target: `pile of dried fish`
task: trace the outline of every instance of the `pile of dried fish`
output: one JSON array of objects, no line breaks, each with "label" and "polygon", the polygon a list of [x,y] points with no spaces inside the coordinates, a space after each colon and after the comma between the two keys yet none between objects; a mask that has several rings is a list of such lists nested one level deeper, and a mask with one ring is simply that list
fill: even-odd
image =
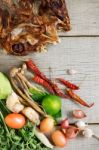
[{"label": "pile of dried fish", "polygon": [[26,55],[30,52],[40,52],[44,51],[47,45],[51,43],[51,44],[55,44],[59,42],[59,38],[57,34],[58,29],[59,30],[68,31],[70,30],[70,20],[68,14],[67,8],[66,7],[65,0],[0,0],[0,47],[4,49],[8,53],[15,55]]}]

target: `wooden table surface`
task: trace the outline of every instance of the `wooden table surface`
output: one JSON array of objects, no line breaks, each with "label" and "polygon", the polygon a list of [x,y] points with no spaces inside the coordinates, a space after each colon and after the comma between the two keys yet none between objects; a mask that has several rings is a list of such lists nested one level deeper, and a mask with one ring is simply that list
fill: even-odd
[{"label": "wooden table surface", "polygon": [[[89,127],[93,129],[96,134],[99,135],[99,0],[67,0],[68,9],[70,14],[72,30],[70,32],[66,33],[59,33],[61,39],[61,43],[57,45],[48,47],[48,51],[47,53],[37,54],[33,54],[26,57],[16,58],[18,57],[10,56],[6,55],[1,52],[0,53],[0,71],[7,71],[13,66],[18,65],[22,62],[19,60],[32,57],[33,59],[38,65],[45,74],[49,76],[49,69],[47,68],[51,67],[53,72],[51,77],[63,77],[72,81],[78,84],[80,84],[86,75],[86,79],[81,86],[81,90],[77,92],[85,99],[90,103],[95,101],[95,103],[94,107],[90,108],[85,108],[78,105],[70,101],[63,100],[63,118],[67,116],[68,118],[68,114],[74,109],[79,108],[85,111],[88,117],[84,120],[90,124]],[[87,139],[82,137],[78,137],[78,138],[69,142],[66,148],[62,149],[65,150],[98,150],[99,148],[99,141],[96,140],[92,138],[93,139]],[[71,68],[74,69],[78,70],[78,74],[73,76],[70,76],[66,74],[66,70]],[[71,118],[71,122],[75,122],[76,121]],[[54,149],[57,150],[59,149]]]}]

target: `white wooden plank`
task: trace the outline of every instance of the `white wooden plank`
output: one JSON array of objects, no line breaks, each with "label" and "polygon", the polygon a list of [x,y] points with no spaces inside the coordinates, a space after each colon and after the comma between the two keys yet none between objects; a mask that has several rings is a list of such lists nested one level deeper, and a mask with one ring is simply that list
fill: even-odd
[{"label": "white wooden plank", "polygon": [[[63,77],[74,82],[78,84],[81,83],[86,73],[87,75],[86,81],[82,84],[81,89],[81,90],[77,92],[84,99],[91,103],[95,101],[95,106],[92,108],[87,108],[81,107],[78,105],[69,100],[63,100],[63,117],[66,117],[71,110],[76,108],[80,108],[84,110],[87,114],[87,116],[86,121],[94,123],[99,123],[99,115],[98,117],[99,111],[99,49],[98,51],[99,45],[99,40],[98,36],[97,38],[89,37],[91,38],[64,38],[60,39],[62,40],[61,44],[54,46],[49,47],[49,51],[46,53],[36,54],[32,54],[26,57],[22,57],[25,59],[26,58],[32,57],[38,66],[42,69],[40,70],[44,71],[48,76],[49,74],[48,70],[49,66],[53,68],[53,77]],[[17,59],[13,56],[6,56],[3,54],[1,55],[0,56],[0,70],[3,71],[8,71],[12,66],[17,65],[21,63],[20,61],[21,57]],[[73,68],[77,70],[78,70],[78,74],[76,76],[72,76],[66,75],[66,71],[65,70],[69,68]],[[75,121],[72,118],[71,121]]]},{"label": "white wooden plank", "polygon": [[[97,139],[89,138],[89,139],[79,136],[81,137],[78,137],[75,139],[68,141],[68,142],[65,148],[61,149],[62,150],[98,150],[99,148],[99,141],[95,140]],[[99,126],[98,125],[96,126],[94,125],[89,127],[93,130],[94,130],[94,131],[98,136],[99,134]],[[61,150],[59,148],[55,148],[54,150]]]},{"label": "white wooden plank", "polygon": [[99,35],[99,0],[66,0],[69,13],[71,20],[71,24],[72,30],[70,32],[64,33],[60,33],[60,35],[64,35],[68,36],[73,35],[73,36],[78,35]]}]

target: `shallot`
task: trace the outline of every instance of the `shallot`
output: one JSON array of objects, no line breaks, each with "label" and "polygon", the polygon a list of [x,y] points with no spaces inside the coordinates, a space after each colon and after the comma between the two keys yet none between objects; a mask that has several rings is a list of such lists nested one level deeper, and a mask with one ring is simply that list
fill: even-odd
[{"label": "shallot", "polygon": [[79,131],[79,129],[77,127],[73,126],[69,126],[66,130],[66,134],[65,132],[66,138],[71,139],[75,138],[77,135]]},{"label": "shallot", "polygon": [[86,117],[86,115],[83,111],[78,109],[77,111],[77,109],[72,111],[74,112],[72,113],[74,118],[81,119],[85,117]]},{"label": "shallot", "polygon": [[52,134],[51,137],[54,144],[59,147],[63,147],[67,144],[67,140],[64,134],[59,130],[55,130]]},{"label": "shallot", "polygon": [[69,127],[69,123],[68,119],[63,119],[65,120],[62,120],[60,124],[61,124],[61,128],[64,129],[65,129]]},{"label": "shallot", "polygon": [[54,126],[54,119],[50,117],[46,117],[48,118],[45,118],[41,121],[40,126],[40,131],[44,133],[49,133],[53,130]]}]

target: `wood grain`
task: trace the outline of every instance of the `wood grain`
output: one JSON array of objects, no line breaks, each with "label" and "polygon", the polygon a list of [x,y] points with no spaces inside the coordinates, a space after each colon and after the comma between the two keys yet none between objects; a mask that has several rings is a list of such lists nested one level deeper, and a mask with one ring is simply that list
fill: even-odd
[{"label": "wood grain", "polygon": [[94,35],[98,36],[99,34],[99,0],[66,0],[69,13],[71,20],[71,24],[72,30],[70,32],[64,33],[60,33],[61,36],[87,36],[85,35],[90,36],[96,36]]},{"label": "wood grain", "polygon": [[[47,53],[37,54],[32,54],[26,57],[18,57],[18,60],[16,57],[12,56],[13,57],[5,55],[4,54],[0,55],[0,70],[3,71],[7,71],[13,66],[18,65],[21,63],[20,59],[26,59],[31,57],[46,75],[49,76],[49,69],[47,68],[51,67],[53,71],[52,76],[52,78],[57,77],[63,77],[75,83],[80,84],[86,75],[86,79],[81,86],[81,90],[77,92],[84,99],[90,103],[95,102],[95,106],[91,109],[82,107],[79,105],[69,100],[63,100],[63,117],[69,116],[67,115],[70,114],[71,110],[78,108],[83,109],[87,114],[87,118],[84,120],[93,123],[99,123],[99,90],[98,92],[99,86],[99,40],[98,36],[97,38],[90,37],[85,38],[81,37],[82,38],[77,38],[71,37],[73,38],[61,38],[61,43],[55,46],[51,46],[49,47],[49,51]],[[78,74],[74,76],[70,76],[66,74],[66,70],[70,68],[77,69],[78,73]],[[76,121],[71,118],[71,122]]]},{"label": "wood grain", "polygon": [[[95,140],[97,139],[89,138],[90,139],[86,138],[82,137],[84,136],[79,136],[78,138],[68,141],[68,142],[65,148],[61,149],[62,150],[98,150],[99,146],[99,141]],[[93,132],[97,135],[99,135],[99,126],[97,126],[99,125],[95,126],[94,125],[89,127],[93,130],[95,131]],[[59,148],[55,148],[54,150],[61,150]]]}]

